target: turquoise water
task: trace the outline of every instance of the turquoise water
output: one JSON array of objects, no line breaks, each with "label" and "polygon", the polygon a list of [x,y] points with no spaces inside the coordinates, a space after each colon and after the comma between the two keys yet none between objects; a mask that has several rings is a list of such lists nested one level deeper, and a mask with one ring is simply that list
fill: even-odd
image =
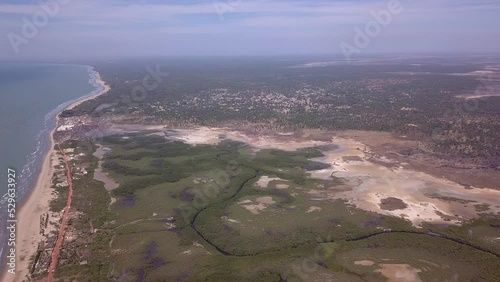
[{"label": "turquoise water", "polygon": [[13,64],[0,64],[0,129],[1,135],[0,148],[0,226],[2,231],[0,235],[0,258],[4,259],[3,248],[6,241],[6,234],[5,230],[7,206],[4,195],[7,191],[7,168],[13,168],[17,174],[17,211],[25,195],[30,191],[37,177],[43,157],[48,149],[49,133],[55,125],[55,116],[71,102],[100,90],[95,81],[95,74],[91,67],[72,65]]}]

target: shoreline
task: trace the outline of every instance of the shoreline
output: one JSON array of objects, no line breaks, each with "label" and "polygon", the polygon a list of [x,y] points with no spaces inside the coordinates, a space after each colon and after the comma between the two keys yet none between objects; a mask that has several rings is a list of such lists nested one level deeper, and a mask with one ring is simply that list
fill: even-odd
[{"label": "shoreline", "polygon": [[[95,76],[95,82],[103,89],[96,94],[80,99],[69,105],[64,109],[61,112],[65,110],[69,110],[73,109],[81,104],[82,104],[87,101],[92,100],[108,92],[111,88],[111,87],[104,82],[97,71],[93,71],[96,73]],[[56,118],[56,122],[58,121],[58,117],[60,113],[58,113]]]},{"label": "shoreline", "polygon": [[108,92],[111,88],[101,78],[99,73],[93,69],[95,73],[94,82],[101,86],[101,90],[95,94],[80,99],[70,104],[55,115],[55,124],[49,134],[49,139],[48,150],[43,157],[42,166],[35,182],[34,187],[25,195],[17,211],[16,246],[16,275],[8,274],[6,266],[4,266],[0,281],[10,281],[14,282],[27,280],[29,273],[30,259],[36,252],[38,248],[38,244],[44,237],[40,232],[39,219],[44,214],[50,212],[50,202],[57,197],[52,187],[52,178],[55,171],[54,166],[59,162],[57,152],[54,148],[56,144],[54,138],[54,134],[58,126],[60,118],[59,116],[64,110],[71,109],[85,102],[96,98]]}]

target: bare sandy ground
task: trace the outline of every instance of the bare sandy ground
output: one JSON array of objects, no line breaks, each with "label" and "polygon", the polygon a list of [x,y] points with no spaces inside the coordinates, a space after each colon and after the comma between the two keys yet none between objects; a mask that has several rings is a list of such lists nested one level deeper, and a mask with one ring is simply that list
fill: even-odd
[{"label": "bare sandy ground", "polygon": [[267,188],[270,182],[274,180],[282,180],[279,178],[275,177],[271,177],[264,175],[265,176],[261,176],[256,183],[259,187],[266,188]]},{"label": "bare sandy ground", "polygon": [[406,264],[382,264],[380,269],[376,271],[387,277],[389,282],[399,282],[403,281],[408,282],[420,282],[422,281],[418,275],[422,271],[412,267]]},{"label": "bare sandy ground", "polygon": [[268,196],[262,196],[264,197],[259,197],[254,200],[258,203],[257,204],[253,204],[252,200],[247,200],[243,202],[239,202],[243,207],[249,211],[254,214],[258,214],[262,211],[266,210],[268,206],[274,204],[275,202],[272,197]]},{"label": "bare sandy ground", "polygon": [[317,211],[321,211],[323,209],[320,207],[314,206],[310,206],[312,207],[309,207],[306,213],[309,213]]},{"label": "bare sandy ground", "polygon": [[[293,133],[261,135],[251,134],[227,128],[218,128],[200,127],[189,129],[174,129],[171,134],[167,134],[169,139],[176,139],[191,144],[216,144],[224,139],[229,139],[242,142],[247,144],[257,151],[261,149],[277,149],[291,151],[303,148],[319,146],[332,149],[322,149],[325,156],[312,160],[329,164],[331,168],[309,172],[310,176],[317,179],[331,179],[332,175],[343,179],[347,185],[340,191],[334,187],[326,187],[326,189],[311,189],[311,195],[318,199],[328,200],[342,199],[359,208],[370,211],[404,218],[412,222],[414,226],[419,227],[425,222],[444,224],[459,224],[462,220],[478,217],[475,205],[488,205],[491,212],[500,212],[500,192],[495,187],[480,189],[473,187],[465,187],[457,183],[422,172],[409,169],[404,165],[384,156],[374,156],[366,145],[353,139],[337,137],[334,133],[322,132],[315,130],[304,130],[299,134]],[[380,207],[381,200],[389,197],[393,197],[401,200],[408,206],[403,209],[385,210]],[[265,186],[271,180],[266,177],[260,177],[258,185]],[[160,126],[147,128],[151,130],[166,130]]]},{"label": "bare sandy ground", "polygon": [[[332,175],[345,179],[352,190],[328,193],[327,197],[347,200],[359,208],[383,214],[403,217],[409,220],[416,226],[420,226],[423,222],[442,223],[457,223],[466,218],[474,218],[478,216],[474,205],[481,204],[489,204],[491,211],[500,212],[500,191],[492,189],[467,189],[463,186],[448,180],[435,177],[425,173],[407,169],[400,165],[392,163],[390,159],[381,157],[380,162],[374,163],[367,160],[369,151],[364,144],[353,140],[338,138],[333,138],[333,142],[340,146],[339,150],[324,151],[325,156],[313,160],[330,164],[332,168],[310,172],[312,177],[322,179],[327,179]],[[390,197],[401,199],[408,207],[404,209],[391,211],[381,209],[380,204],[381,200]],[[363,161],[346,161],[344,156],[356,156]],[[385,162],[393,165],[390,166],[380,165]]]},{"label": "bare sandy ground", "polygon": [[362,260],[360,261],[355,261],[354,264],[357,265],[366,266],[370,266],[374,265],[374,262],[369,260]]},{"label": "bare sandy ground", "polygon": [[175,129],[179,136],[173,136],[172,138],[194,145],[199,144],[217,144],[222,140],[221,137],[228,139],[245,143],[256,149],[278,149],[288,151],[294,151],[302,148],[311,147],[330,144],[331,142],[312,139],[295,138],[289,133],[278,134],[277,136],[255,135],[251,135],[240,131],[221,128],[200,127],[195,129]]}]

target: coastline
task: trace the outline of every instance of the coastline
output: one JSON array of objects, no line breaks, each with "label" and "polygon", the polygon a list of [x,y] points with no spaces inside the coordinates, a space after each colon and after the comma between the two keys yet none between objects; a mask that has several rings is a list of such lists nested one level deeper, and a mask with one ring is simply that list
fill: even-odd
[{"label": "coastline", "polygon": [[[109,85],[108,85],[101,79],[100,75],[97,71],[93,71],[95,72],[95,83],[96,83],[101,86],[102,90],[95,94],[78,100],[72,103],[62,110],[70,110],[83,103],[90,100],[97,98],[97,97],[106,93],[111,89]],[[59,114],[58,113],[56,120],[58,122],[58,118]]]},{"label": "coastline", "polygon": [[55,155],[53,134],[55,130],[55,127],[50,133],[49,141],[50,147],[44,158],[41,170],[39,174],[35,185],[26,198],[20,209],[17,211],[18,222],[17,226],[16,251],[17,262],[16,267],[16,275],[11,275],[4,271],[1,280],[4,281],[23,281],[29,273],[30,258],[36,252],[39,242],[43,237],[39,232],[39,224],[33,224],[39,222],[41,215],[49,211],[49,204],[55,197],[51,185],[51,181],[54,170],[55,161],[57,161],[57,155]]},{"label": "coastline", "polygon": [[59,163],[57,152],[54,148],[56,144],[53,136],[59,123],[59,117],[60,113],[67,109],[72,109],[84,102],[95,98],[108,92],[110,88],[101,78],[99,72],[95,71],[94,82],[98,84],[101,90],[95,94],[78,99],[70,104],[55,115],[55,125],[49,133],[49,148],[43,158],[42,165],[34,186],[24,198],[17,212],[16,254],[16,275],[8,274],[4,266],[0,281],[10,281],[14,282],[27,280],[29,273],[30,259],[36,252],[38,248],[38,243],[44,237],[40,232],[39,222],[42,215],[50,211],[50,203],[56,196],[52,187],[52,177],[55,171],[54,166]]}]

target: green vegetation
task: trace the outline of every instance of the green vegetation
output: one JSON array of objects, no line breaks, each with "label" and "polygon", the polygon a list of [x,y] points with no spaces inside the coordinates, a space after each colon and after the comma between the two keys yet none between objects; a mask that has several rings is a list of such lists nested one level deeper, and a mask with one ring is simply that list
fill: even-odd
[{"label": "green vegetation", "polygon": [[[492,89],[485,90],[485,86],[475,76],[453,75],[459,73],[469,73],[483,69],[488,64],[462,58],[448,58],[410,59],[401,64],[379,59],[377,63],[337,65],[318,68],[293,68],[299,61],[263,60],[254,58],[237,60],[226,59],[210,60],[197,59],[196,63],[188,61],[168,60],[113,62],[96,66],[104,80],[112,86],[109,93],[93,101],[87,102],[73,110],[64,112],[64,116],[83,115],[120,116],[127,122],[180,125],[190,124],[219,126],[221,124],[233,122],[259,124],[271,129],[317,128],[342,130],[350,129],[388,131],[423,141],[426,149],[435,154],[472,161],[485,166],[494,168],[500,166],[500,124],[498,114],[500,110],[500,97],[488,97],[480,99],[465,100],[456,96],[494,92],[494,82],[490,81]],[[161,66],[161,71],[171,74],[139,100],[132,97],[134,87],[141,86],[142,80],[147,74],[144,70],[148,64]],[[110,106],[102,111],[94,112],[101,105]]]},{"label": "green vegetation", "polygon": [[[81,281],[83,277],[89,281],[106,281],[109,273],[109,256],[110,252],[109,245],[113,232],[109,229],[110,223],[114,218],[113,214],[107,208],[110,201],[109,195],[101,182],[93,180],[93,171],[97,165],[97,158],[91,155],[95,150],[94,145],[88,141],[70,141],[63,144],[62,149],[73,148],[75,149],[74,155],[84,154],[68,162],[72,168],[73,182],[73,194],[71,212],[81,216],[70,218],[66,231],[66,236],[75,236],[74,240],[66,240],[59,256],[56,278],[61,277],[67,278],[71,277]],[[90,173],[86,174],[78,174],[77,167],[86,167]],[[99,231],[97,232],[92,232],[91,227]],[[87,263],[84,265],[79,264],[83,261]],[[67,197],[64,195],[64,203]],[[59,197],[57,203],[63,197]]]},{"label": "green vegetation", "polygon": [[[497,256],[487,254],[467,246],[457,244],[445,239],[418,234],[393,233],[395,234],[381,234],[366,239],[349,242],[329,243],[323,244],[324,248],[329,249],[332,255],[322,261],[328,269],[343,269],[343,271],[357,275],[365,281],[384,281],[382,275],[374,271],[384,264],[407,264],[419,270],[419,275],[423,281],[445,281],[454,278],[460,281],[497,281],[500,261]],[[369,260],[375,263],[370,266],[356,265],[355,261]]]},{"label": "green vegetation", "polygon": [[[320,152],[314,149],[291,152],[263,150],[252,156],[245,145],[235,142],[224,141],[217,145],[190,146],[180,142],[168,142],[161,137],[137,134],[104,138],[100,143],[112,150],[105,158],[105,169],[119,181],[121,185],[112,193],[119,199],[110,207],[115,219],[104,234],[111,235],[97,242],[108,242],[106,265],[108,279],[144,280],[223,281],[306,281],[330,278],[342,281],[384,281],[383,276],[376,271],[390,258],[390,263],[408,264],[421,271],[422,278],[435,277],[452,279],[454,271],[466,278],[474,277],[486,281],[498,272],[499,256],[479,250],[488,247],[487,242],[461,235],[468,228],[487,228],[496,221],[471,223],[459,229],[437,229],[431,226],[416,231],[407,221],[356,209],[339,200],[314,200],[310,190],[318,192],[335,188],[342,180],[319,181],[308,178],[304,166],[310,164],[309,158],[320,156]],[[375,264],[370,267],[355,265],[354,260],[371,259]],[[433,230],[456,240],[430,236],[426,230]],[[270,179],[266,186],[257,181],[264,176]],[[433,267],[434,264],[446,265],[445,271]],[[460,254],[468,257],[455,260]]]},{"label": "green vegetation", "polygon": [[[324,168],[324,164],[310,160],[322,156],[317,147],[297,151],[261,150],[255,153],[242,143],[224,140],[217,145],[191,146],[181,142],[171,142],[160,136],[144,133],[129,134],[125,136],[109,136],[98,141],[112,150],[104,158],[103,169],[120,184],[111,194],[116,201],[110,206],[110,194],[92,176],[98,160],[91,155],[96,147],[89,141],[69,141],[63,145],[84,156],[71,161],[72,169],[85,166],[89,173],[74,180],[74,195],[71,219],[56,275],[60,280],[93,281],[387,281],[384,267],[398,267],[409,276],[417,275],[424,281],[497,281],[500,276],[500,215],[491,213],[488,205],[474,205],[481,217],[459,226],[425,224],[420,230],[401,218],[386,216],[361,210],[331,196],[342,189],[343,179],[316,180],[308,177],[308,171]],[[391,154],[420,160],[424,165],[435,160],[443,161],[432,167],[468,172],[472,179],[475,170],[493,172],[500,169],[500,96],[466,100],[457,96],[473,95],[484,90],[480,80],[471,74],[493,63],[452,57],[443,59],[429,58],[388,60],[374,59],[367,63],[344,64],[340,62],[320,68],[295,68],[306,61],[257,59],[253,58],[230,59],[164,60],[160,59],[101,62],[95,66],[111,89],[107,94],[63,112],[61,117],[81,116],[86,123],[78,125],[72,138],[109,122],[169,125],[173,127],[198,125],[239,128],[260,134],[270,130],[283,132],[297,129],[360,130],[388,131],[406,140],[417,140],[415,148],[389,148]],[[170,75],[138,99],[131,94],[144,82],[146,65],[158,65]],[[400,199],[385,197],[382,202],[382,209],[398,210],[408,205]],[[51,211],[62,211],[67,195],[67,188],[56,188],[60,198],[51,203]],[[439,199],[456,203],[472,204],[465,200],[435,195]]]}]

